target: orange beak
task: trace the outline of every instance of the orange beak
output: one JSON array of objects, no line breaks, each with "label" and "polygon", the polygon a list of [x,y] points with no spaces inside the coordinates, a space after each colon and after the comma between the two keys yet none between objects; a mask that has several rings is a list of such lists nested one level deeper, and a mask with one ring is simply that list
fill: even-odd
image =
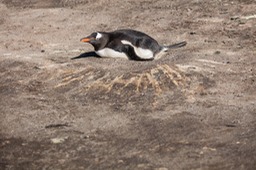
[{"label": "orange beak", "polygon": [[89,38],[83,38],[79,41],[84,42],[90,42],[91,39]]}]

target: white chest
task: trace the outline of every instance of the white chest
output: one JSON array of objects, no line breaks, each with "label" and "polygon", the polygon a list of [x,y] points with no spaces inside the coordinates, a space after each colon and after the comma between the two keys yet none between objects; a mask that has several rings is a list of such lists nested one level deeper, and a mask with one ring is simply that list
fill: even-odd
[{"label": "white chest", "polygon": [[116,51],[109,48],[104,48],[104,49],[97,51],[96,50],[96,54],[100,56],[100,57],[115,58],[123,58],[128,59],[127,55],[125,53]]}]

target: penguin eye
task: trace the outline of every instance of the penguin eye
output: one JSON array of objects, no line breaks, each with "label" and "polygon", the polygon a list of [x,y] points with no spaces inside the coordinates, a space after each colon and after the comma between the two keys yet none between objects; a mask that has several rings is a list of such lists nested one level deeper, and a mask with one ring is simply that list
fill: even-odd
[{"label": "penguin eye", "polygon": [[99,40],[102,36],[102,34],[98,33],[97,32],[96,39],[97,40]]}]

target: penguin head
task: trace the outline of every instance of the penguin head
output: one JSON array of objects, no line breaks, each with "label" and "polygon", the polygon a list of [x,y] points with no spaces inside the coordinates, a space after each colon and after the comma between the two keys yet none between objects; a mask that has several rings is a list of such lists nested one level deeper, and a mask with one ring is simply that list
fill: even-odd
[{"label": "penguin head", "polygon": [[80,41],[83,42],[90,43],[93,47],[94,45],[94,47],[96,51],[102,48],[104,48],[104,47],[107,43],[108,39],[108,35],[106,33],[100,32],[95,32],[90,35],[86,37],[81,39]]}]

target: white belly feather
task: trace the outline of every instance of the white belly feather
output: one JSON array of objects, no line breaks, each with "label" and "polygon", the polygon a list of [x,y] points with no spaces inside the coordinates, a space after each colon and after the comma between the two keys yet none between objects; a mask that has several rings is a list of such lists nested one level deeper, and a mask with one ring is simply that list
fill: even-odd
[{"label": "white belly feather", "polygon": [[109,48],[105,48],[98,51],[95,51],[95,53],[101,57],[112,58],[123,58],[128,59],[127,55],[125,53],[116,51],[112,49]]},{"label": "white belly feather", "polygon": [[[119,52],[114,50],[110,48],[105,48],[103,49],[102,49],[98,51],[96,51],[96,54],[100,56],[100,57],[113,58],[123,58],[128,59],[130,58],[126,55],[127,54],[123,52]],[[136,47],[128,41],[124,40],[121,41],[121,42],[126,45],[129,45],[133,47],[136,54],[136,55],[142,59],[151,59],[155,56],[154,55],[152,51],[148,49],[144,49],[139,47]]]}]

